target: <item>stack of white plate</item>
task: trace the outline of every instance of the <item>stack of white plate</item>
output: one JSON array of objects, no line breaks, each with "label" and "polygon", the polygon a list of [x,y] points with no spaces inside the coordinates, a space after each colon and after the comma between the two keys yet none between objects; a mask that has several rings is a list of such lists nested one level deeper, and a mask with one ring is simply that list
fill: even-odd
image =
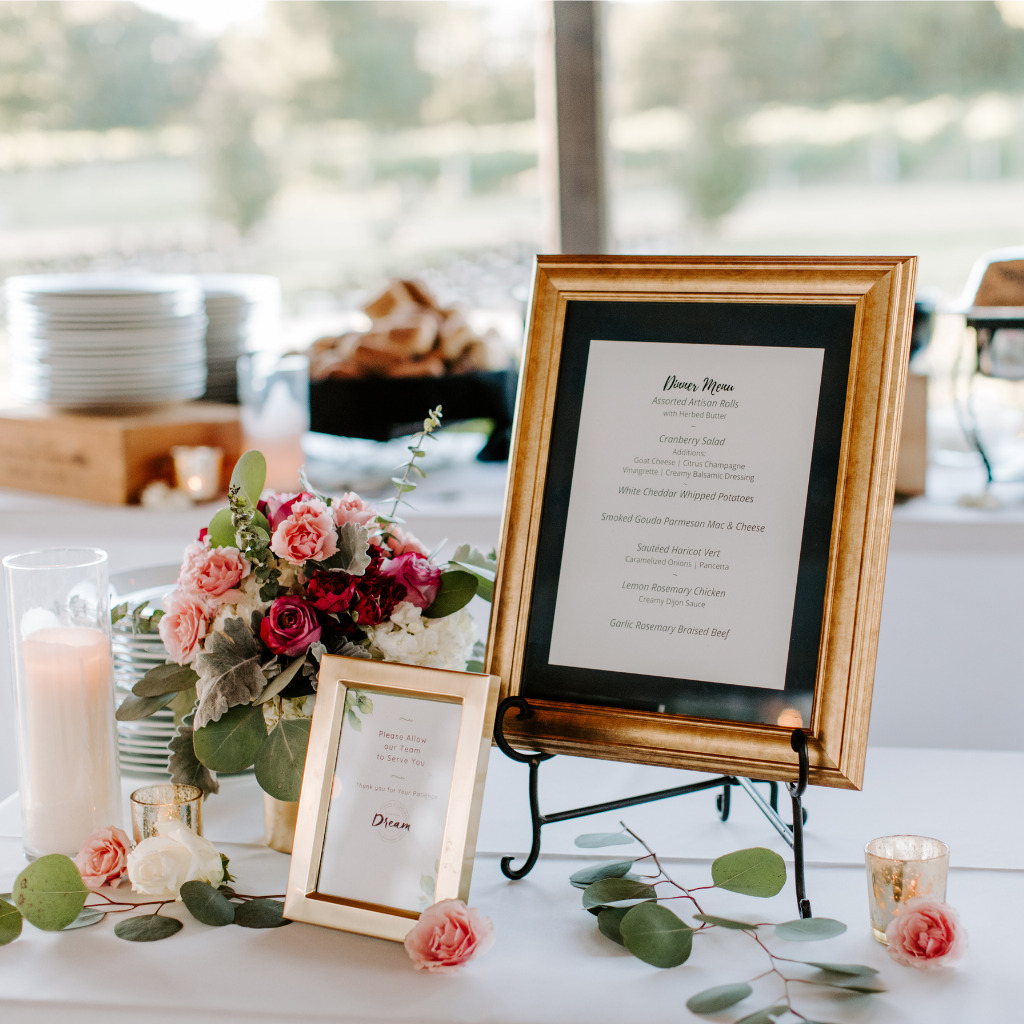
[{"label": "stack of white plate", "polygon": [[206,386],[206,318],[201,287],[193,277],[126,273],[110,274],[85,273],[17,276],[6,280],[6,314],[12,359],[12,377],[16,393],[30,400],[68,408],[147,406],[202,397]]},{"label": "stack of white plate", "polygon": [[[121,768],[134,774],[158,774],[168,778],[168,744],[175,734],[173,712],[163,709],[139,721],[117,722],[119,757]],[[118,705],[130,694],[135,683],[152,668],[167,663],[169,656],[158,634],[133,633],[131,615],[112,626],[112,651],[116,693]],[[130,611],[147,601],[147,609],[159,610],[163,598],[175,585],[179,567],[170,565],[111,575],[111,606],[127,602]]]},{"label": "stack of white plate", "polygon": [[266,275],[220,274],[199,276],[199,281],[204,293],[208,326],[206,336],[208,379],[204,397],[211,401],[234,403],[238,400],[237,385],[237,360],[240,355],[261,350],[274,342],[280,314],[281,294],[278,278]]}]

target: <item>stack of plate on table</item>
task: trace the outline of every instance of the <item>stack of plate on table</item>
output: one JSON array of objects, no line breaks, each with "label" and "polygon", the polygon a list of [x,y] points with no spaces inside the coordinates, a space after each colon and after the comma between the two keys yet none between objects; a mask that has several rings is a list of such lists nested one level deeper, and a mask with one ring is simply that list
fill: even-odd
[{"label": "stack of plate on table", "polygon": [[240,274],[201,275],[199,281],[204,293],[208,324],[206,339],[208,379],[204,399],[215,402],[234,403],[238,401],[237,380],[237,361],[239,356],[266,348],[274,339],[280,313],[281,294],[279,281],[273,276]]},{"label": "stack of plate on table", "polygon": [[195,277],[126,273],[78,273],[11,277],[5,282],[6,310],[15,392],[31,401],[79,409],[113,406],[146,406],[200,398],[206,389],[206,320],[202,290]]},{"label": "stack of plate on table", "polygon": [[[168,743],[175,734],[174,714],[166,708],[138,721],[117,722],[119,758],[122,769],[134,773],[168,775]],[[130,614],[112,627],[112,652],[116,694],[118,705],[130,694],[135,683],[152,668],[165,663],[170,659],[158,633],[134,633]],[[163,597],[174,588],[180,566],[170,565],[111,575],[111,607],[127,602],[130,612],[144,602],[148,602],[147,610],[160,610]]]}]

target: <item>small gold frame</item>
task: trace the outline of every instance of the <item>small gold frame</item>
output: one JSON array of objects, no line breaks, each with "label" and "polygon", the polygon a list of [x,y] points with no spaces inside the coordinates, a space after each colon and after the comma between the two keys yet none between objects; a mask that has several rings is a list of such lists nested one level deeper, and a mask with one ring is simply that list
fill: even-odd
[{"label": "small gold frame", "polygon": [[808,662],[800,683],[809,712],[799,720],[807,739],[811,783],[859,789],[862,781],[914,299],[916,257],[702,257],[542,256],[537,259],[518,404],[486,667],[502,678],[502,697],[526,696],[532,717],[508,715],[502,727],[510,742],[521,748],[778,780],[796,780],[799,766],[791,745],[792,724],[736,719],[723,702],[720,714],[665,713],[658,708],[617,707],[591,693],[558,699],[530,696],[523,666],[538,646],[530,632],[535,593],[549,592],[557,565],[537,560],[546,516],[550,519],[549,538],[565,526],[565,505],[559,504],[567,465],[558,459],[560,385],[567,378],[578,391],[588,343],[570,335],[579,309],[592,332],[584,337],[630,340],[634,315],[686,318],[686,304],[705,304],[726,328],[735,314],[755,318],[763,313],[778,326],[768,345],[787,345],[786,317],[802,323],[828,305],[849,324],[833,358],[843,371],[827,415],[832,416],[830,462],[836,471],[820,482],[833,510],[820,512],[816,526],[827,545],[826,556],[815,563],[819,574],[817,614],[806,619],[799,656]]},{"label": "small gold frame", "polygon": [[351,687],[362,692],[460,704],[461,711],[448,804],[437,810],[445,815],[434,900],[468,897],[499,683],[496,676],[411,666],[324,654],[321,664],[317,695],[301,791],[284,911],[286,918],[401,942],[420,916],[417,912],[318,891],[318,887],[327,829],[329,806],[345,721],[346,695]]}]

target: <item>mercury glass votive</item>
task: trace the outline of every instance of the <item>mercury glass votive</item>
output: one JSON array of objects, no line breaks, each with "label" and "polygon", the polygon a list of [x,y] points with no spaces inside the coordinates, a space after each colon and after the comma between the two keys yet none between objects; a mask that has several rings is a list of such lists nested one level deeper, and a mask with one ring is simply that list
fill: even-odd
[{"label": "mercury glass votive", "polygon": [[202,835],[202,790],[193,785],[166,783],[143,787],[134,791],[130,796],[133,836],[136,844],[157,834],[160,823],[175,820],[179,821],[198,835]]},{"label": "mercury glass votive", "polygon": [[895,835],[873,839],[865,848],[871,928],[874,938],[883,944],[887,944],[885,933],[900,905],[914,898],[927,898],[945,902],[949,851],[947,845],[938,839],[912,835]]},{"label": "mercury glass votive", "polygon": [[219,494],[223,455],[223,451],[220,447],[202,446],[176,446],[171,449],[177,489],[184,491],[193,501],[211,500]]}]

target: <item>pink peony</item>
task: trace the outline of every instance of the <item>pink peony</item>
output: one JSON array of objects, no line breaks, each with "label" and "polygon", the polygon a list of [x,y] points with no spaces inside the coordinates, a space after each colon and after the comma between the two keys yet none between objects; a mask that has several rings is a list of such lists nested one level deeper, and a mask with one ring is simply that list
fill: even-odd
[{"label": "pink peony", "polygon": [[349,606],[356,595],[356,587],[361,578],[336,570],[318,570],[311,572],[306,584],[306,597],[318,610],[331,614],[339,614],[348,610]]},{"label": "pink peony", "polygon": [[107,826],[97,830],[84,841],[74,861],[86,886],[92,889],[98,889],[103,886],[119,884],[127,873],[127,858],[131,848],[131,843],[127,835],[122,829],[112,826]]},{"label": "pink peony", "polygon": [[261,501],[258,507],[266,516],[272,533],[283,521],[289,517],[296,502],[311,500],[315,496],[304,491],[297,494],[283,493],[276,493],[269,496],[265,501]]},{"label": "pink peony", "polygon": [[421,914],[417,923],[407,935],[403,944],[416,969],[441,973],[450,972],[476,955],[486,951],[494,944],[492,921],[460,900],[447,899],[436,903]]},{"label": "pink peony", "polygon": [[433,603],[440,589],[441,570],[419,554],[409,551],[394,558],[382,568],[382,575],[391,577],[405,588],[405,599],[420,609],[426,609]]},{"label": "pink peony", "polygon": [[942,902],[923,898],[915,898],[901,904],[886,931],[889,954],[897,963],[927,969],[950,965],[960,960],[966,951],[967,937],[954,908]]},{"label": "pink peony", "polygon": [[182,665],[192,663],[206,634],[208,625],[205,611],[201,604],[181,589],[175,589],[163,599],[165,614],[159,621],[158,630],[165,647],[172,660]]},{"label": "pink peony", "polygon": [[179,577],[179,587],[210,610],[226,603],[234,603],[240,596],[236,588],[250,572],[250,563],[237,548],[229,547],[211,548],[194,544],[186,550],[186,559]]},{"label": "pink peony", "polygon": [[318,498],[297,501],[292,505],[290,514],[274,529],[270,549],[280,558],[299,565],[309,559],[325,560],[337,552],[337,531],[331,512],[325,503]]},{"label": "pink peony", "polygon": [[375,521],[377,513],[371,505],[354,492],[348,492],[334,501],[332,507],[336,523],[340,526],[347,522],[350,522],[371,528]]},{"label": "pink peony", "polygon": [[427,558],[429,553],[419,540],[410,532],[402,530],[399,526],[392,524],[389,528],[385,541],[393,558],[406,553],[415,553]]},{"label": "pink peony", "polygon": [[404,587],[397,581],[382,574],[371,577],[363,577],[356,587],[351,605],[348,610],[355,621],[360,627],[375,626],[388,619],[399,603],[406,598]]},{"label": "pink peony", "polygon": [[293,657],[305,653],[310,645],[320,639],[321,628],[313,606],[300,597],[286,596],[275,600],[260,625],[260,638],[273,653]]}]

